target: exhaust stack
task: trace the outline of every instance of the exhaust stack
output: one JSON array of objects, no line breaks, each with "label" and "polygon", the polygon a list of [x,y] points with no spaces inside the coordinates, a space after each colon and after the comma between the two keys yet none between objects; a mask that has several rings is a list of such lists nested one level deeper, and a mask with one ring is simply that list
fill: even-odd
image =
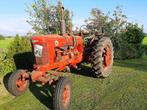
[{"label": "exhaust stack", "polygon": [[63,37],[66,33],[66,29],[64,16],[64,7],[62,7],[61,12],[61,22],[60,20],[61,24],[60,23],[61,26],[61,34]]}]

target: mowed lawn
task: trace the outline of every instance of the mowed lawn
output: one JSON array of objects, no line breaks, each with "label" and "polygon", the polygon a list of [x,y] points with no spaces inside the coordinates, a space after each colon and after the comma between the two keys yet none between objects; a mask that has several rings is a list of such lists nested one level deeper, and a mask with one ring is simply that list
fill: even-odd
[{"label": "mowed lawn", "polygon": [[[71,110],[147,110],[147,56],[145,56],[139,59],[125,60],[123,60],[115,61],[111,75],[108,78],[104,79],[98,79],[94,78],[91,76],[91,72],[89,66],[84,65],[81,71],[74,71],[71,73],[66,73],[69,77],[72,82],[72,95]],[[22,95],[18,97],[15,97],[9,94],[5,88],[3,84],[3,81],[6,85],[7,83],[7,76],[0,78],[0,110],[53,110],[52,107],[52,97],[53,89],[51,88],[47,85],[43,87],[41,86],[42,85],[30,83],[30,88]],[[143,41],[146,42],[146,40]]]},{"label": "mowed lawn", "polygon": [[[68,73],[72,82],[72,97],[71,110],[147,110],[147,57],[145,56],[144,58],[138,59],[119,61],[115,61],[113,68],[112,74],[107,78],[105,79],[96,79],[92,77],[91,76],[90,68],[87,66],[83,66],[83,67],[82,71],[78,71],[76,75],[75,73],[77,72],[72,72],[72,74]],[[0,100],[0,110],[52,110],[52,97],[51,99],[52,93],[52,89],[48,88],[48,86],[43,87],[37,84],[31,84],[30,89],[25,93],[21,96],[17,97],[14,97],[10,95],[5,91],[7,90],[2,90]]]},{"label": "mowed lawn", "polygon": [[0,40],[0,49],[4,49],[8,48],[10,44],[14,39],[15,38],[7,38],[4,40]]}]

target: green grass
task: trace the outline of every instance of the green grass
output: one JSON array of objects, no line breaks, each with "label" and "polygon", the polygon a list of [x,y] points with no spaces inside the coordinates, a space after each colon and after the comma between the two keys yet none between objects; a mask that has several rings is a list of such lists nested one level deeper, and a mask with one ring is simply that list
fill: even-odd
[{"label": "green grass", "polygon": [[145,37],[142,44],[145,45],[147,45],[147,37]]},{"label": "green grass", "polygon": [[4,40],[0,40],[0,49],[4,49],[8,48],[10,44],[14,39],[15,38],[7,38]]},{"label": "green grass", "polygon": [[[113,68],[112,74],[108,78],[104,79],[96,79],[91,77],[88,66],[84,67],[80,73],[79,71],[77,76],[77,74],[72,74],[71,73],[70,78],[72,82],[72,99],[71,110],[147,110],[147,57],[142,57],[144,58],[138,59],[119,61],[115,61]],[[25,93],[21,96],[17,97],[13,97],[6,92],[6,90],[2,89],[0,100],[0,110],[52,110],[52,106],[51,93],[49,88],[47,87],[42,87],[38,85],[32,85],[31,83],[30,89]]]},{"label": "green grass", "polygon": [[[113,68],[112,74],[108,78],[104,79],[96,79],[91,77],[88,66],[86,66],[82,69],[83,71],[78,72],[78,75],[73,73],[74,74],[70,74],[70,78],[72,82],[72,99],[71,110],[147,110],[147,56],[140,59],[127,60],[121,61],[115,61]],[[52,100],[51,96],[52,96],[51,92],[52,90],[46,86],[44,87],[37,85],[31,84],[30,89],[25,93],[21,96],[17,97],[13,97],[13,96],[9,94],[3,85],[3,79],[1,76],[0,80],[1,84],[0,85],[0,110],[52,110]],[[13,39],[7,39],[3,41],[0,41],[0,48],[7,49],[10,43]],[[147,45],[147,37],[143,40],[143,45]]]}]

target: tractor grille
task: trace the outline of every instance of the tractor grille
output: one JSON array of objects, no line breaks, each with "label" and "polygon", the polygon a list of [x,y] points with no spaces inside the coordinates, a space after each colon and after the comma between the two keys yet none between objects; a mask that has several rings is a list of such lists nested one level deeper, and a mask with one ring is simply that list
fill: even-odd
[{"label": "tractor grille", "polygon": [[43,44],[45,45],[41,45],[43,46],[42,51],[42,53],[40,57],[36,56],[35,55],[36,59],[36,64],[39,65],[44,65],[48,63],[49,63],[49,53],[47,48],[47,44]]}]

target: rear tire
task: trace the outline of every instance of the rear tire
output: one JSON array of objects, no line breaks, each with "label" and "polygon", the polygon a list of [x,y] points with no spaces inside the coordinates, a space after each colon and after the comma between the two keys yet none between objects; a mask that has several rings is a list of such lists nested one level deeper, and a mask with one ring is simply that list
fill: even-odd
[{"label": "rear tire", "polygon": [[69,110],[70,108],[71,94],[71,83],[69,79],[65,77],[60,77],[56,85],[53,96],[53,104],[54,110]]},{"label": "rear tire", "polygon": [[106,37],[102,37],[101,39],[94,42],[94,46],[92,47],[92,51],[90,57],[90,59],[92,67],[93,76],[97,78],[104,78],[108,76],[109,76],[109,75],[111,72],[112,67],[113,63],[113,46],[111,41],[110,38]]},{"label": "rear tire", "polygon": [[29,85],[29,74],[24,70],[18,70],[14,72],[10,75],[10,76],[8,80],[8,90],[12,95],[17,96],[21,95],[23,93],[28,89]]}]

